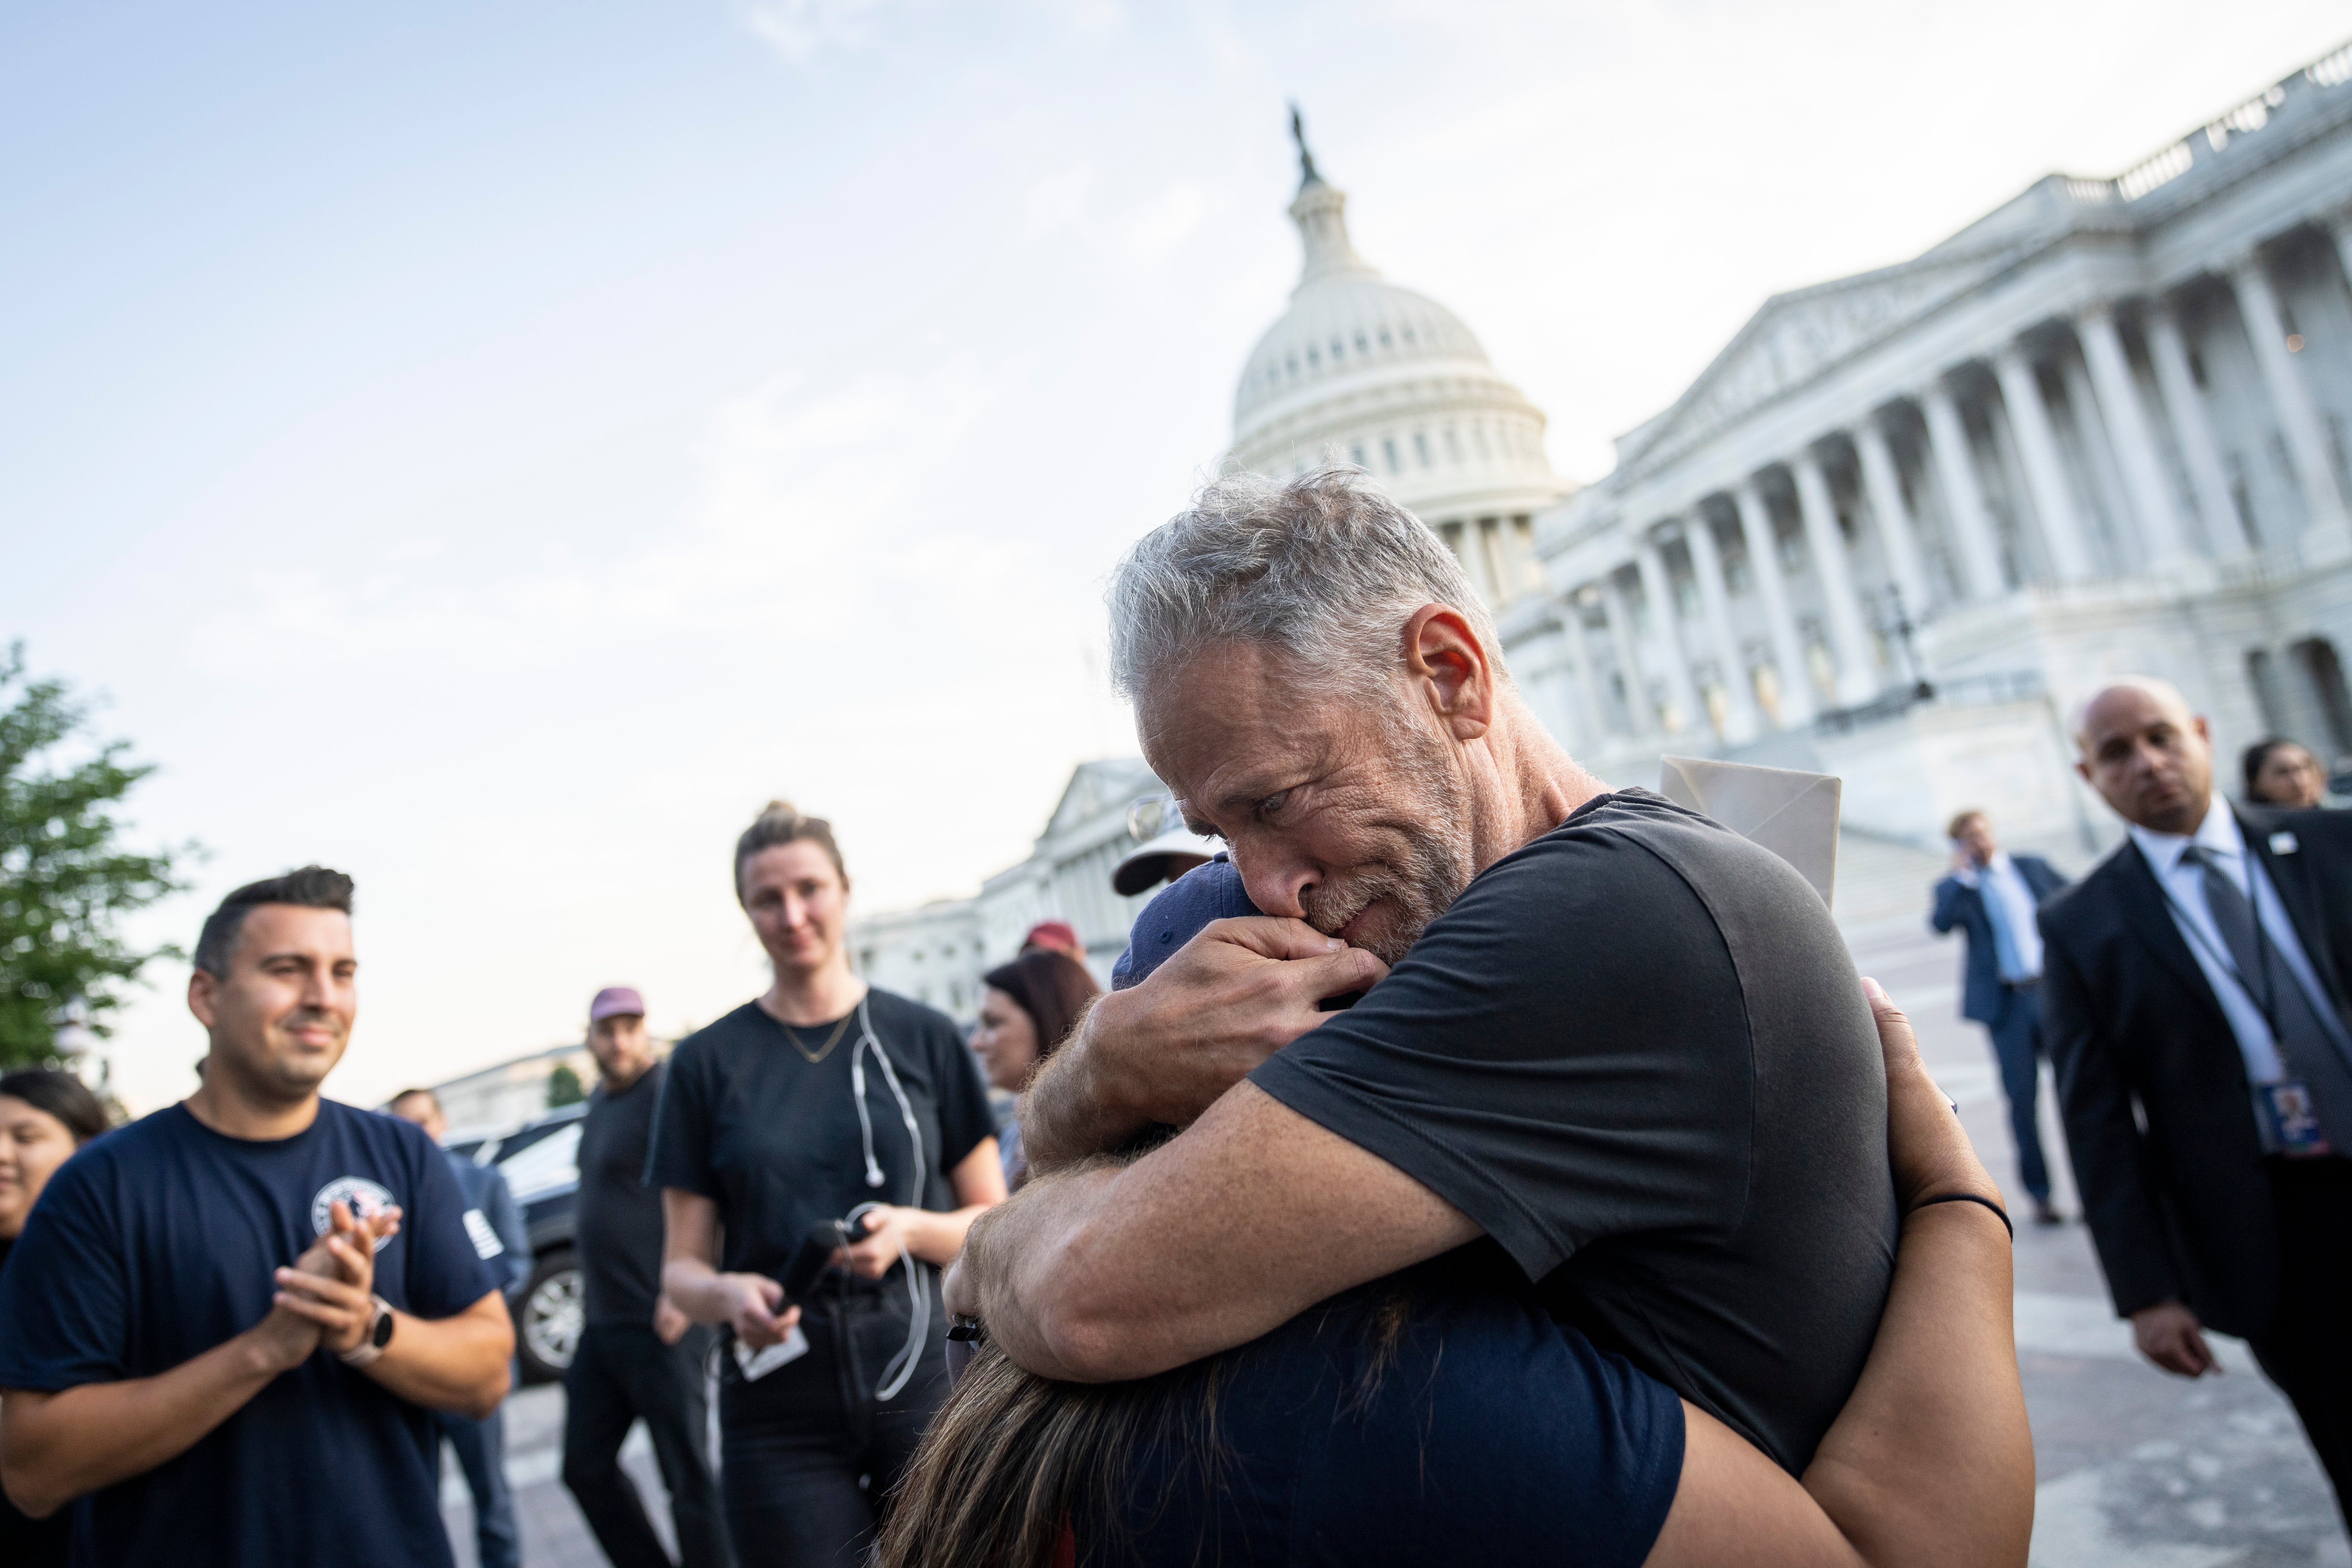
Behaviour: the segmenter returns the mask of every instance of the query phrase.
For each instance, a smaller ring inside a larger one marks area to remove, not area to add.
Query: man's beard
[[[1443,750],[1415,731],[1395,737],[1402,765],[1399,792],[1405,814],[1381,826],[1402,844],[1384,863],[1320,882],[1299,894],[1307,922],[1332,935],[1370,905],[1384,901],[1391,920],[1383,930],[1363,933],[1358,943],[1390,965],[1398,963],[1431,922],[1457,899],[1473,876],[1474,859],[1466,802]]]

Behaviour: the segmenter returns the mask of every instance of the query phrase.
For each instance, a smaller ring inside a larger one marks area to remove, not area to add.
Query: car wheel
[[[524,1384],[541,1384],[559,1380],[576,1352],[584,1323],[583,1283],[576,1255],[570,1247],[550,1252],[540,1258],[515,1310],[518,1353]]]

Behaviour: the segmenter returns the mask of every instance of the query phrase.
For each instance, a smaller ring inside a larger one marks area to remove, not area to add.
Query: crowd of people
[[[2022,1565],[2031,1531],[2034,1464],[2011,1330],[2012,1220],[1889,997],[1861,976],[1811,884],[1769,850],[1644,790],[1610,790],[1552,742],[1500,664],[1494,626],[1444,543],[1352,469],[1219,480],[1129,553],[1112,582],[1112,665],[1178,820],[1150,824],[1155,896],[1100,993],[1073,931],[1046,930],[986,978],[976,1031],[858,978],[845,944],[852,878],[829,823],[772,802],[732,847],[731,890],[772,966],[770,988],[660,1055],[635,989],[599,992],[585,1020],[599,1073],[578,1143],[584,1326],[567,1373],[562,1477],[616,1568],[673,1563],[617,1455],[633,1422],[646,1423],[687,1568],[877,1563],[916,1568],[1196,1563]],[[445,1154],[438,1101],[413,1089],[378,1116],[321,1097],[357,1016],[351,879],[314,867],[237,889],[205,922],[188,998],[210,1046],[191,1098],[117,1131],[67,1074],[0,1079],[0,1545],[16,1563],[448,1563],[436,1481],[445,1440],[469,1478],[482,1563],[515,1561],[497,1426],[530,1247],[496,1169]],[[1993,1037],[2033,1218],[2060,1223],[2034,1117],[2039,1060],[2053,1059],[2078,1187],[2117,1306],[2158,1363],[2191,1376],[2211,1364],[2204,1328],[2246,1335],[2345,1489],[2352,1268],[2351,818],[2310,808],[2308,755],[2248,754],[2248,791],[2296,803],[2234,808],[2213,794],[2206,726],[2160,681],[2123,680],[2094,695],[2077,721],[2084,774],[2130,826],[2123,847],[2079,884],[2000,846],[1984,813],[1961,817],[1933,924],[1968,933],[1965,1007]]]

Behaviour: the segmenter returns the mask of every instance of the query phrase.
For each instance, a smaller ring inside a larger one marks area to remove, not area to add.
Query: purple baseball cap
[[[599,991],[592,1002],[589,1017],[591,1024],[616,1016],[646,1016],[646,1009],[639,992],[631,986],[612,986]]]

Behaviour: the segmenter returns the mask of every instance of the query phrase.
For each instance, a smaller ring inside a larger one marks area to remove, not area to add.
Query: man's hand
[[[1024,1100],[1024,1139],[1032,1170],[1041,1173],[1121,1146],[1155,1122],[1187,1127],[1223,1093],[1276,1051],[1332,1016],[1317,1005],[1326,998],[1367,989],[1388,973],[1381,960],[1295,920],[1252,916],[1212,922],[1139,986],[1101,997],[1068,1043],[1047,1060]]]
[[[774,1280],[747,1273],[730,1273],[718,1277],[730,1300],[730,1322],[739,1341],[757,1350],[779,1343],[799,1321],[800,1310],[796,1305],[778,1312],[785,1296],[782,1286]]]
[[[657,1297],[652,1324],[659,1342],[665,1345],[675,1345],[683,1336],[690,1324],[690,1320],[671,1300],[666,1293]]]
[[[2200,1321],[2190,1309],[2179,1302],[2166,1302],[2141,1310],[2130,1315],[2137,1344],[2141,1353],[2160,1368],[2193,1379],[2210,1372],[2218,1375],[2223,1371],[2202,1334]]]
[[[292,1266],[277,1270],[273,1317],[279,1307],[318,1326],[320,1345],[340,1355],[360,1347],[373,1321],[373,1276],[374,1250],[379,1240],[396,1233],[401,1212],[394,1206],[362,1220],[355,1219],[347,1205],[339,1202],[330,1206],[330,1230]]]

